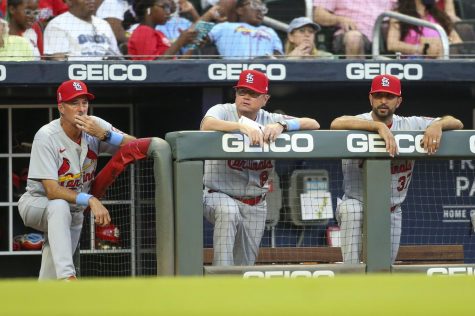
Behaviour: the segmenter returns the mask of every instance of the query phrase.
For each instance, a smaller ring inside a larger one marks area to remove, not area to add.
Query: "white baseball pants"
[[[261,240],[265,227],[266,216],[267,208],[265,200],[255,205],[251,206],[234,199],[223,193],[217,192],[209,193],[208,190],[204,190],[204,215],[207,220],[214,224],[213,241],[214,252],[213,265],[219,266],[240,265],[253,265],[257,257]]]
[[[70,212],[70,208],[69,203],[64,200],[49,200],[45,197],[36,197],[23,195],[18,203],[19,213],[25,225],[45,233],[45,242],[42,251],[42,259],[39,280],[54,279],[64,279],[70,276],[75,276],[76,273],[73,261],[73,254],[78,244],[83,223],[83,212]]]
[[[341,249],[344,263],[356,264],[361,262],[360,256],[361,255],[363,212],[363,204],[361,201],[354,199],[348,199],[343,201],[337,206],[336,215],[340,228],[340,233]],[[391,214],[391,259],[393,263],[396,258],[400,244],[402,221],[402,212],[399,205]]]

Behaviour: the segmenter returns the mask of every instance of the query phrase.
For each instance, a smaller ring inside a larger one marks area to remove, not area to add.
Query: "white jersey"
[[[89,192],[96,170],[98,155],[103,152],[114,153],[118,147],[110,145],[84,132],[82,133],[81,144],[76,143],[67,136],[60,124],[60,119],[56,119],[48,124],[44,125],[35,135],[32,147],[26,191],[25,195],[36,196],[46,196],[44,186],[40,180],[45,179],[56,180],[62,186],[77,192]],[[97,117],[93,117],[99,124],[103,128],[109,130],[114,129],[111,124]],[[71,205],[71,210],[79,210],[82,209],[75,205]]]
[[[130,7],[129,3],[125,0],[103,0],[96,12],[96,16],[103,19],[110,18],[114,18],[123,21],[124,19],[124,14]]]
[[[391,160],[391,208],[394,208],[404,202],[412,178],[412,174],[414,167],[415,160]],[[363,186],[363,160],[349,159],[342,159],[342,166],[344,181],[344,195],[343,200],[350,199],[356,199],[362,202]],[[410,117],[405,117],[393,115],[393,122],[390,131],[417,130],[425,130],[436,118],[414,116]],[[358,115],[356,117],[367,120],[373,120],[371,112]]]
[[[69,12],[65,12],[51,20],[46,27],[44,34],[44,54],[48,55],[64,53],[69,56],[67,60],[101,60],[108,56],[121,56],[118,48],[116,39],[110,26],[106,21],[95,16],[91,17],[91,23],[78,18]]]
[[[268,185],[267,180],[274,167],[274,161],[270,160],[205,160],[204,181],[204,185],[209,189],[216,191],[222,192],[231,196],[244,197],[255,197],[268,192]],[[239,122],[239,117],[235,104],[228,104],[219,104],[214,106],[209,109],[204,118],[211,117],[221,120]],[[257,115],[256,122],[262,125],[266,125],[287,119],[291,117],[280,114],[270,113],[261,109]]]

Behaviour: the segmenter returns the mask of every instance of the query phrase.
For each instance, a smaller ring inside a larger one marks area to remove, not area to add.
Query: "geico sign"
[[[400,79],[413,80],[421,80],[423,77],[423,69],[422,65],[418,64],[408,64],[390,63],[386,64],[382,63],[349,63],[346,67],[346,74],[347,78],[353,80],[368,79],[372,79],[376,76],[382,74],[388,74],[393,75]]]
[[[302,277],[306,278],[329,277],[334,277],[335,273],[331,270],[311,271],[300,270],[294,271],[290,271],[283,270],[279,271],[248,271],[243,274],[243,278],[271,278],[275,277],[292,278],[297,278]]]
[[[281,134],[276,140],[276,141],[269,144],[265,143],[262,147],[258,146],[251,146],[248,137],[241,134],[225,134],[222,138],[222,147],[225,152],[233,153],[246,152],[274,152],[278,153],[289,152],[311,152],[314,148],[314,144],[313,137],[308,134]]]
[[[372,153],[379,152],[386,152],[384,140],[377,134],[351,134],[347,136],[347,147],[348,151],[356,153],[364,153],[368,152]],[[420,134],[415,136],[407,134],[399,134],[394,136],[398,147],[399,153],[412,153],[416,152],[421,153],[427,153],[421,145],[421,141],[425,135]]]
[[[449,268],[441,267],[438,267],[434,268],[430,268],[426,271],[428,276],[439,275],[474,275],[474,268],[472,267],[447,267]]]
[[[0,81],[4,81],[6,79],[6,75],[7,71],[5,66],[4,65],[0,65]]]
[[[134,81],[144,81],[147,77],[147,69],[145,65],[137,64],[132,64],[128,65],[122,64],[71,64],[68,69],[68,75],[70,79],[83,80],[110,80],[123,81],[127,80]]]
[[[238,80],[240,73],[244,70],[259,70],[265,73],[270,80],[284,80],[286,77],[286,69],[285,65],[281,64],[267,64],[269,65],[261,64],[223,64],[220,63],[216,64],[210,64],[208,67],[208,75],[210,80]]]

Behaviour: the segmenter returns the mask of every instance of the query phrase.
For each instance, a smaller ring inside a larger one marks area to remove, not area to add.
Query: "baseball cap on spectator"
[[[299,18],[294,18],[290,23],[288,27],[287,32],[289,34],[295,30],[304,26],[308,25],[312,26],[315,30],[316,32],[320,31],[321,27],[317,24],[313,22],[310,18],[306,17],[297,17]]]
[[[379,75],[374,78],[372,82],[370,94],[372,94],[378,92],[385,92],[399,96],[401,96],[401,85],[400,81],[397,77],[390,75]]]
[[[237,85],[233,88],[246,88],[259,93],[264,94],[268,94],[268,80],[267,76],[263,73],[259,71],[253,70],[245,70],[241,72]]]
[[[86,84],[81,81],[77,80],[69,80],[64,82],[58,87],[57,92],[57,100],[58,104],[69,101],[79,96],[84,95],[86,96],[88,100],[92,100],[96,97],[93,94],[89,93]]]

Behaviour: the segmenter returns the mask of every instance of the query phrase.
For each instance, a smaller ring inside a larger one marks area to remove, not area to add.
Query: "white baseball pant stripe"
[[[340,235],[341,249],[344,263],[356,264],[361,262],[360,258],[361,254],[363,213],[363,203],[355,199],[348,199],[343,201],[337,206],[336,215],[340,228]],[[401,234],[402,228],[402,212],[399,205],[391,214],[391,259],[393,263],[396,259],[400,243]]]
[[[204,190],[204,215],[207,220],[214,224],[213,241],[214,252],[213,265],[219,266],[240,265],[253,265],[257,257],[262,236],[264,232],[267,208],[265,200],[258,204],[251,206],[234,199],[223,193],[217,192],[209,193],[208,190]]]
[[[78,244],[83,223],[83,212],[70,212],[70,205],[64,200],[49,200],[45,197],[35,197],[23,195],[19,202],[18,206],[20,215],[25,225],[45,233],[45,241],[42,252],[42,256],[41,267],[39,277],[40,280],[53,279],[62,279],[76,275],[73,259],[73,254]]]

